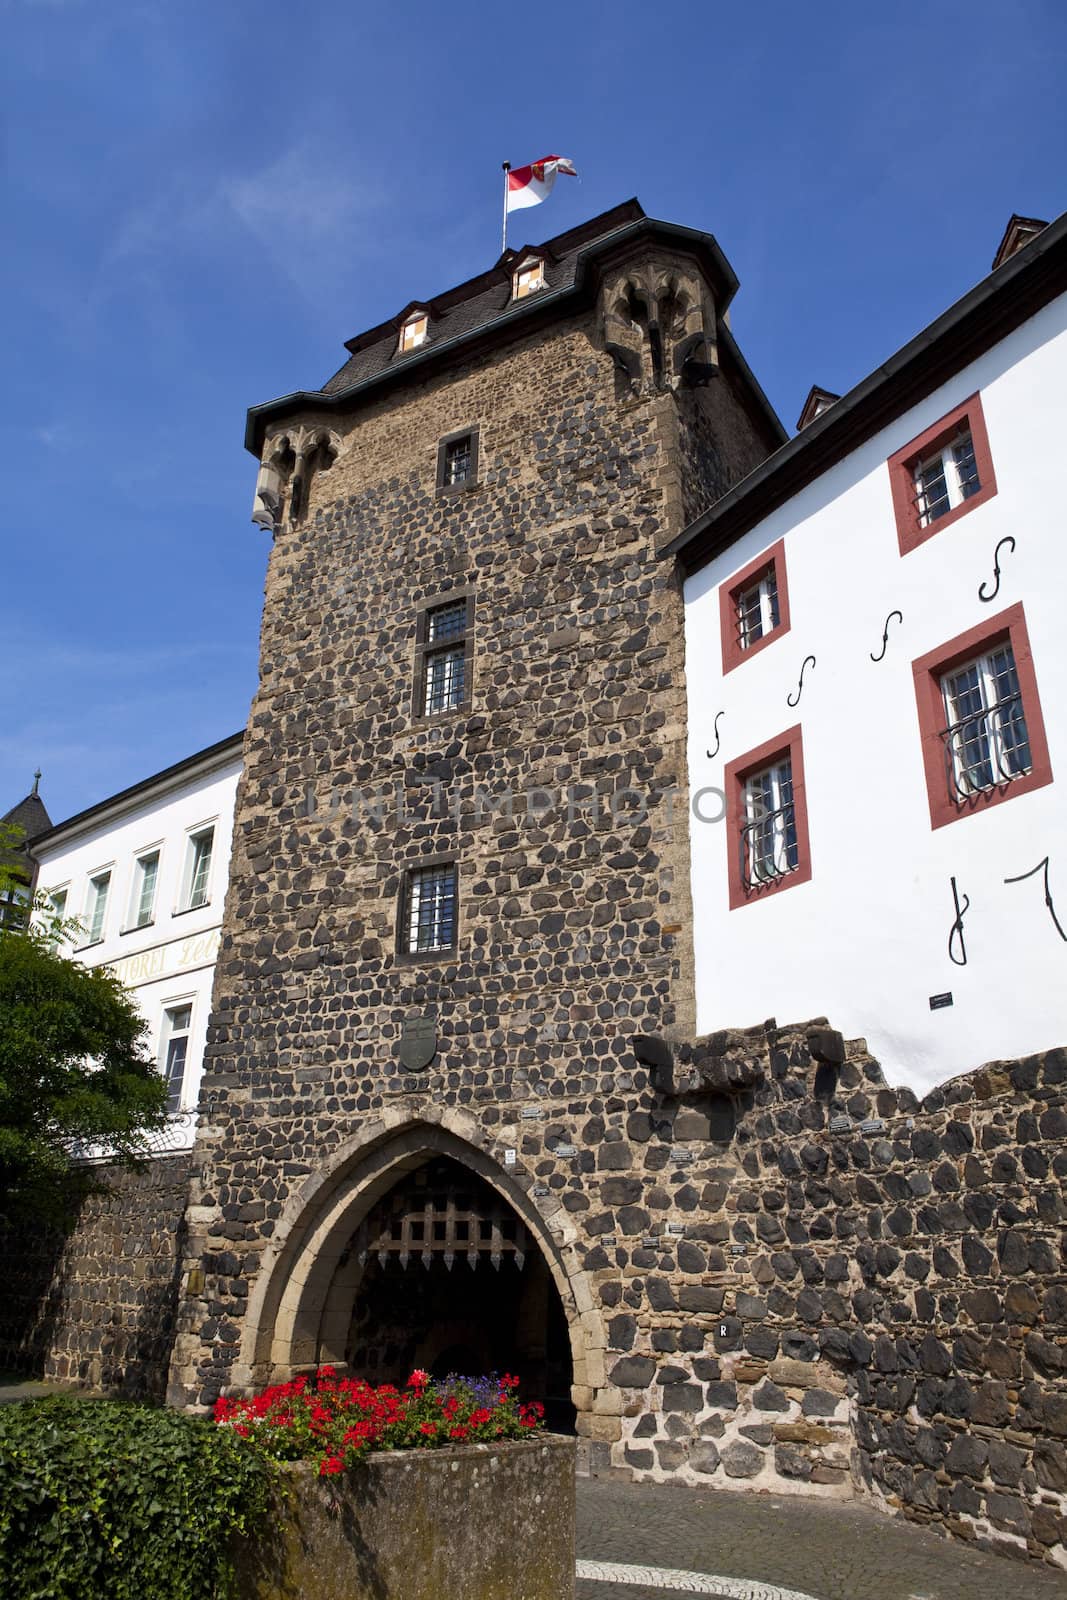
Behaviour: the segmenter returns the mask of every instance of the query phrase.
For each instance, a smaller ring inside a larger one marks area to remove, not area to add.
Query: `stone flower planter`
[[[243,1544],[237,1553],[243,1600],[509,1600],[564,1600],[573,1595],[575,1566],[574,1439],[542,1433],[533,1439],[441,1449],[374,1453],[346,1474],[321,1479],[310,1462],[284,1466],[286,1494],[272,1522],[272,1535]]]

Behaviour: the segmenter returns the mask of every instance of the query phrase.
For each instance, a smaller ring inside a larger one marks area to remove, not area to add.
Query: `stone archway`
[[[348,1243],[328,1292],[320,1332],[320,1355],[373,1382],[403,1385],[412,1370],[422,1367],[435,1377],[510,1372],[519,1375],[524,1393],[545,1401],[549,1425],[560,1432],[573,1428],[572,1363],[566,1316],[543,1254],[520,1218],[496,1190],[455,1157],[432,1154],[418,1167],[404,1167],[397,1179],[366,1214]]]
[[[360,1227],[384,1198],[434,1163],[452,1163],[504,1204],[528,1244],[535,1277],[542,1274],[549,1297],[558,1304],[569,1360],[572,1403],[579,1417],[594,1409],[594,1392],[604,1386],[604,1333],[578,1252],[574,1224],[553,1195],[545,1213],[527,1195],[530,1175],[501,1165],[474,1118],[442,1109],[438,1119],[415,1120],[396,1109],[370,1122],[291,1198],[265,1257],[249,1302],[239,1363],[230,1371],[234,1389],[278,1381],[321,1361],[344,1365],[352,1349],[354,1311],[367,1263],[356,1246]]]

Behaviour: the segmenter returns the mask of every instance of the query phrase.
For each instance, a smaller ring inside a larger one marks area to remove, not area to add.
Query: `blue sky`
[[[499,251],[500,167],[556,151],[574,158],[583,181],[560,179],[550,202],[513,220],[512,244],[543,239],[635,193],[650,214],[713,231],[741,278],[732,325],[754,370],[790,428],[812,381],[842,393],[983,276],[1011,211],[1051,218],[1067,207],[1067,112],[1062,88],[1067,12],[1057,0],[901,0],[889,7],[768,0],[757,9],[700,3],[509,6],[323,0],[308,9],[255,0],[5,0],[3,14],[7,175],[0,273],[5,317],[4,646],[0,693],[0,811],[23,796],[39,763],[44,799],[57,820],[240,728],[252,697],[268,537],[249,523],[255,466],[241,446],[246,406],[324,380],[342,363],[344,338],[488,266]]]

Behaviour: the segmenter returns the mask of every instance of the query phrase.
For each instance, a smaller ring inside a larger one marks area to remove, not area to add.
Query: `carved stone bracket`
[[[276,534],[285,519],[291,526],[299,522],[306,510],[312,477],[316,472],[329,470],[342,448],[340,438],[335,431],[322,427],[296,426],[266,439],[256,487],[252,521]]]
[[[649,1068],[652,1085],[661,1094],[678,1097],[716,1092],[729,1094],[756,1087],[767,1075],[769,1068],[769,1041],[762,1031],[755,1034],[725,1030],[688,1042],[671,1044],[658,1036],[638,1035],[632,1040],[635,1057]]]
[[[635,397],[678,388],[685,384],[707,382],[717,367],[715,304],[700,275],[688,264],[659,256],[648,256],[608,274],[601,285],[600,324],[604,349],[611,355]]]
[[[648,1068],[651,1086],[662,1095],[678,1099],[715,1093],[730,1095],[753,1089],[788,1068],[784,1058],[776,1057],[778,1034],[776,1024],[771,1020],[761,1027],[744,1030],[726,1029],[688,1041],[672,1042],[658,1035],[635,1035],[631,1043],[636,1059]],[[846,1061],[845,1041],[839,1032],[817,1022],[806,1029],[804,1060],[839,1069]]]

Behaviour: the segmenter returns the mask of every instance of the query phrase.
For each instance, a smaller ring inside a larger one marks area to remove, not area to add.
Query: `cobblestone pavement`
[[[697,1595],[720,1595],[725,1600],[924,1600],[1067,1600],[1067,1574],[977,1550],[866,1506],[795,1497],[716,1492],[661,1485],[637,1485],[585,1478],[578,1483],[578,1600],[694,1600]],[[725,1582],[708,1584],[716,1575]]]

